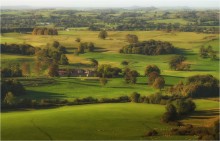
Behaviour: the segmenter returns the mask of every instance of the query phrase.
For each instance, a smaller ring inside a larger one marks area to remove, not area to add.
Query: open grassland
[[[181,139],[179,140],[195,139],[198,137],[186,136],[167,136],[168,132],[173,126],[160,122],[160,118],[165,111],[164,105],[143,104],[125,103],[123,104],[98,104],[75,106],[67,106],[55,109],[23,111],[3,113],[1,114],[2,118],[2,139],[7,140],[17,139],[24,140],[38,139],[45,140],[51,139],[55,140],[66,139],[122,139],[159,139],[174,140]],[[210,111],[209,115],[203,111],[211,109],[219,109],[219,102],[199,99],[195,100],[197,108],[195,113],[197,116],[193,115],[182,122],[197,125],[201,126],[201,122],[208,120],[212,117],[216,118],[218,115]],[[143,137],[144,134],[151,129],[155,129],[159,132],[159,136],[151,137]]]
[[[1,134],[3,140],[11,140],[15,139],[24,140],[59,140],[92,139],[137,139],[135,140],[144,139],[160,139],[177,140],[196,139],[196,137],[188,136],[167,136],[167,132],[169,131],[172,126],[165,124],[160,122],[161,115],[163,114],[165,110],[164,106],[159,105],[126,103],[127,104],[99,104],[87,105],[64,107],[54,109],[31,111],[24,111],[4,113],[1,114],[2,118],[2,136]],[[146,132],[153,129],[155,129],[159,132],[159,136],[153,137],[144,137]]]
[[[19,81],[23,83],[25,85],[27,92],[28,93],[22,97],[34,99],[48,99],[52,98],[63,99],[67,99],[82,98],[90,96],[96,98],[103,98],[107,97],[109,98],[113,98],[126,95],[130,96],[131,93],[136,92],[137,92],[143,95],[148,95],[156,93],[154,92],[158,92],[160,91],[155,89],[151,86],[147,84],[147,78],[145,77],[138,77],[138,81],[137,84],[130,85],[125,83],[123,78],[117,78],[109,79],[109,80],[106,86],[101,86],[98,78],[85,78],[81,77],[83,78],[58,78],[54,79],[40,78],[20,78]],[[164,76],[164,77],[166,81],[166,87],[173,85],[181,80],[186,80],[180,77]]]

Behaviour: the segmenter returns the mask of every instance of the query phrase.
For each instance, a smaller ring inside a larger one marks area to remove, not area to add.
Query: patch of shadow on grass
[[[40,99],[44,98],[47,99],[66,98],[66,96],[64,94],[58,93],[45,92],[39,91],[27,90],[27,92],[26,97],[28,95],[33,99]]]
[[[185,116],[189,119],[209,119],[214,117],[212,116],[218,116],[219,114],[219,109],[209,109],[211,110],[206,110],[196,111],[192,114],[189,116]],[[182,117],[183,120],[185,117]]]
[[[62,80],[58,81],[61,82],[68,82],[68,84],[72,84],[71,83],[79,85],[92,86],[98,87],[100,85],[90,84],[80,83],[79,79],[77,82],[73,82]],[[86,80],[85,81],[86,83]],[[88,82],[88,81],[87,80],[87,82]]]
[[[99,47],[95,47],[95,50],[92,52],[105,52],[110,51],[105,48]]]
[[[176,54],[181,55],[198,55],[196,53],[192,53],[194,52],[190,49],[176,48],[175,51]]]

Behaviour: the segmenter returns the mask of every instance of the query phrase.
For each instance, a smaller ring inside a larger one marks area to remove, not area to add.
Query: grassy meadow
[[[66,54],[70,62],[70,66],[59,66],[63,68],[68,67],[73,68],[88,67],[90,63],[89,59],[94,58],[101,64],[110,64],[122,68],[121,62],[126,59],[129,63],[129,67],[138,71],[142,75],[137,79],[137,84],[131,85],[125,83],[123,78],[114,78],[108,79],[107,85],[101,86],[98,78],[94,77],[67,77],[49,78],[43,75],[38,77],[32,72],[31,76],[27,78],[17,78],[25,87],[28,93],[20,98],[41,99],[65,99],[72,100],[76,98],[92,97],[97,98],[112,98],[131,94],[133,92],[137,92],[143,95],[149,95],[160,91],[147,84],[147,77],[143,76],[146,65],[154,64],[161,68],[161,73],[165,79],[166,83],[165,89],[181,81],[185,81],[187,77],[198,74],[211,74],[219,79],[219,61],[213,61],[209,59],[203,59],[198,56],[199,50],[202,45],[207,46],[212,45],[214,50],[219,51],[219,35],[215,34],[199,34],[191,32],[173,32],[169,33],[160,31],[108,31],[108,38],[104,40],[98,38],[98,32],[92,31],[88,31],[83,28],[83,30],[74,29],[69,31],[60,31],[58,36],[34,36],[30,34],[8,33],[1,34],[1,43],[26,43],[38,47],[45,48],[47,44],[51,44],[54,40],[58,41],[67,48],[68,53]],[[165,140],[196,140],[197,136],[171,136],[167,133],[174,125],[165,124],[160,121],[162,115],[165,111],[165,105],[149,104],[119,103],[121,104],[92,104],[76,106],[66,106],[57,108],[37,110],[29,109],[18,111],[9,111],[1,113],[1,117],[2,139],[7,140],[63,140],[81,140],[86,139],[101,140],[99,139],[118,140],[142,140],[146,139]],[[148,56],[133,54],[118,54],[119,49],[128,44],[125,40],[126,34],[134,34],[138,36],[140,41],[148,40],[152,39],[171,42],[176,47],[187,57],[187,61],[191,64],[191,71],[174,71],[169,69],[168,61],[173,55]],[[196,99],[195,101],[197,108],[194,114],[182,120],[182,122],[197,125],[202,122],[209,124],[212,120],[216,118],[219,110],[219,102],[202,99]],[[26,56],[11,54],[1,54],[1,68],[6,67],[12,63],[18,63],[29,62],[31,65],[31,70],[33,70],[35,60],[35,56]],[[74,55],[74,50],[80,45],[74,40],[79,37],[82,42],[94,42],[96,47],[96,52]],[[155,129],[159,132],[159,136],[148,137],[144,136],[150,129]],[[171,21],[159,21],[157,22],[172,22]],[[181,20],[182,24],[186,21]],[[48,73],[45,70],[44,74]]]
[[[29,140],[33,139],[38,140],[59,140],[64,139],[68,140],[93,139],[97,140],[101,139],[134,140],[145,139],[152,140],[150,139],[171,140],[192,140],[198,138],[195,136],[170,136],[168,131],[175,126],[160,122],[160,119],[165,110],[164,106],[152,104],[142,104],[127,103],[123,104],[98,104],[75,106],[67,106],[54,109],[22,111],[2,113],[2,139],[9,140],[17,139],[22,140]],[[207,100],[196,100],[197,109],[196,112],[202,112],[205,110],[218,108],[219,102]],[[187,118],[184,122],[189,123],[189,121],[197,122],[197,123],[206,121],[206,119],[213,119],[212,116],[196,116],[194,115]],[[155,129],[159,132],[159,136],[148,137],[144,136],[150,129]]]

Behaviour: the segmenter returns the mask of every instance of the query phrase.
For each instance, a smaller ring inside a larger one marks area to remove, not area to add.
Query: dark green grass
[[[127,103],[125,104],[101,104],[87,105],[64,107],[54,109],[44,110],[4,113],[2,113],[2,134],[1,136],[3,140],[11,140],[15,139],[24,140],[67,140],[94,139],[92,140],[105,139],[112,140],[116,139],[120,140],[125,139],[133,140],[146,139],[166,139],[170,140],[181,139],[183,140],[188,139],[196,139],[196,137],[182,136],[165,136],[166,132],[170,130],[171,126],[160,122],[161,115],[163,114],[165,110],[164,106],[159,105],[145,104],[139,104]],[[159,132],[159,136],[151,137],[144,137],[147,131],[151,130],[155,129]]]

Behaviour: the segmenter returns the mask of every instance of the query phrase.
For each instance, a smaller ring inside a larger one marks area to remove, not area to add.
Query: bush
[[[157,131],[153,129],[153,130],[148,131],[146,135],[149,136],[154,136],[158,135],[158,132]]]
[[[11,79],[7,80],[2,80],[1,83],[1,100],[4,100],[7,93],[10,93],[8,92],[12,93],[12,95],[16,97],[17,96],[25,95],[26,93],[24,86],[19,82],[15,80]]]
[[[104,86],[107,84],[108,80],[105,78],[100,78],[99,81],[100,79],[100,83],[103,87]]]
[[[176,105],[177,113],[180,115],[186,115],[194,111],[196,107],[195,103],[191,100],[189,99],[185,100],[183,99],[179,99],[176,101]]]
[[[155,93],[157,94],[153,94],[149,96],[149,103],[155,104],[159,104],[162,98],[162,95],[159,93]]]
[[[155,65],[148,65],[145,70],[145,76],[147,76],[152,72],[157,72],[160,76],[160,69]]]
[[[136,92],[133,92],[130,97],[131,102],[133,102],[138,103],[140,100],[140,94]]]
[[[173,121],[177,119],[177,114],[176,107],[172,104],[168,104],[166,107],[166,111],[162,117],[162,121],[167,123],[168,122]]]

